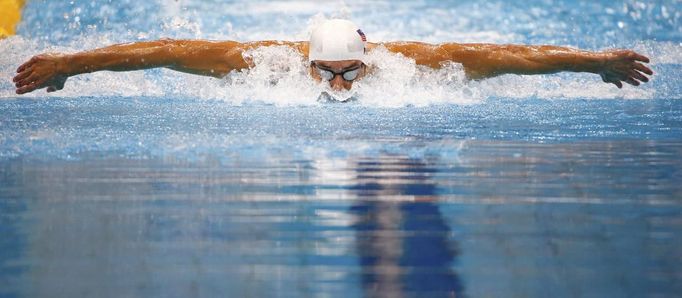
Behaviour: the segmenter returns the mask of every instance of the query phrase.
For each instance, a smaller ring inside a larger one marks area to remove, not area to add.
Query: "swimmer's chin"
[[[346,92],[323,91],[318,97],[317,101],[325,103],[344,103],[357,101],[357,97],[355,92],[346,91]]]

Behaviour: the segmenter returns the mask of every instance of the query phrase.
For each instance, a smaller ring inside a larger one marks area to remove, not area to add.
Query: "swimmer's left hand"
[[[38,89],[47,88],[47,92],[52,92],[63,89],[65,83],[68,77],[65,70],[65,56],[60,54],[42,54],[33,57],[28,61],[20,66],[17,70],[17,75],[12,79],[15,83],[17,94],[24,94]]]
[[[597,73],[601,76],[603,81],[607,83],[611,83],[615,85],[619,88],[623,88],[623,82],[627,83],[634,86],[638,86],[642,83],[646,83],[650,80],[646,75],[653,76],[653,71],[642,63],[649,63],[649,58],[630,50],[613,50],[611,51],[602,52],[602,61],[601,66]]]

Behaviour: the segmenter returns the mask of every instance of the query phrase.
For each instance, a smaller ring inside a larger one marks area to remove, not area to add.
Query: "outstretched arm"
[[[383,44],[388,50],[401,53],[408,57],[413,58],[418,64],[438,68],[446,61],[461,63],[469,79],[481,79],[506,74],[547,74],[565,71],[594,73],[599,74],[604,82],[612,83],[621,88],[623,82],[637,86],[642,82],[648,82],[647,75],[653,75],[652,71],[642,63],[650,62],[647,57],[628,50],[618,50],[599,52],[593,52],[564,47],[550,46],[503,45],[483,44],[464,44],[448,43],[437,45],[413,42],[395,42]]]
[[[247,50],[256,47],[283,44],[275,41],[265,41],[242,43],[231,41],[224,41],[220,42],[197,40],[160,40],[158,41],[140,42],[114,45],[98,49],[72,54],[44,54],[35,56],[18,68],[17,73],[13,80],[17,88],[16,93],[21,94],[44,88],[51,92],[62,89],[67,78],[75,75],[103,70],[116,71],[126,71],[162,67],[189,73],[217,77],[221,77],[233,70],[240,70],[250,67],[250,61],[245,60],[242,53]],[[286,43],[291,46],[300,46],[300,43]]]

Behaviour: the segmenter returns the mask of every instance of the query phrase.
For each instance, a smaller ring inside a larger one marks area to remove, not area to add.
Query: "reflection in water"
[[[682,144],[678,142],[632,141],[543,144],[516,142],[467,141],[466,146],[440,142],[425,144],[438,154],[416,154],[418,146],[351,154],[344,150],[328,151],[315,147],[292,150],[239,151],[222,159],[208,155],[203,160],[90,157],[68,161],[60,160],[39,161],[19,158],[0,163],[0,296],[53,297],[221,297],[228,293],[244,297],[306,297],[324,295],[343,297],[463,296],[480,297],[547,297],[559,292],[571,296],[617,297],[657,295],[671,298],[681,291],[682,210],[680,178]],[[450,148],[458,154],[444,154]]]
[[[370,297],[396,297],[413,296],[448,297],[461,296],[463,291],[459,278],[452,269],[452,264],[458,253],[450,236],[451,232],[442,215],[436,202],[435,184],[429,179],[430,168],[424,162],[391,155],[391,158],[359,161],[355,167],[357,183],[353,188],[357,191],[358,199],[352,210],[358,217],[357,223],[353,226],[356,231],[356,247],[362,269],[362,282],[366,295]],[[409,196],[411,200],[390,200],[398,196]]]

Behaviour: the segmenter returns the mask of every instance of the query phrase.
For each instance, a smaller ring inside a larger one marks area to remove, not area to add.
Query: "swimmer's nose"
[[[331,89],[336,91],[349,90],[352,84],[351,82],[346,82],[340,75],[336,75],[331,81],[329,81]]]

